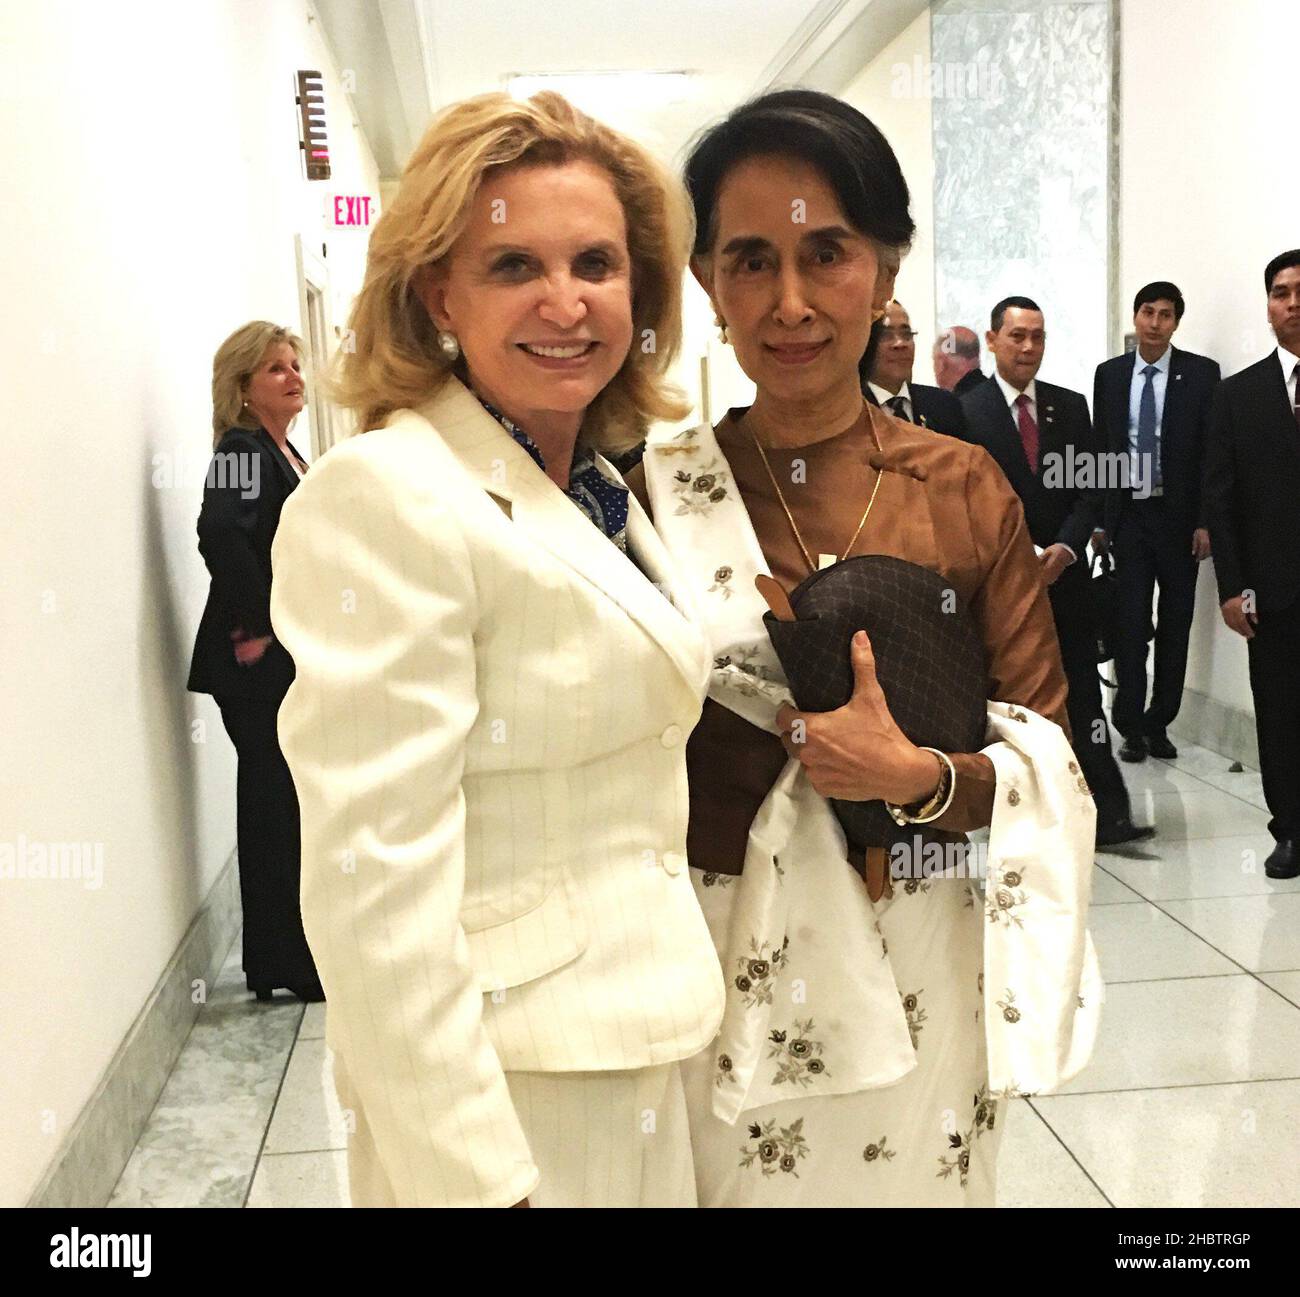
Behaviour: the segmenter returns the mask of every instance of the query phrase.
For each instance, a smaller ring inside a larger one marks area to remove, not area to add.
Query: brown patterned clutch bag
[[[880,685],[895,721],[912,742],[951,753],[976,751],[984,745],[988,684],[983,643],[973,619],[945,579],[927,568],[887,555],[866,555],[844,560],[809,576],[788,596],[796,621],[782,621],[769,611],[763,618],[797,706],[804,711],[830,711],[845,705],[852,695],[854,680],[850,652],[851,637],[861,628],[870,636]],[[832,799],[832,806],[852,847],[891,847],[896,841],[911,841],[923,826],[898,827],[881,801],[855,802]]]

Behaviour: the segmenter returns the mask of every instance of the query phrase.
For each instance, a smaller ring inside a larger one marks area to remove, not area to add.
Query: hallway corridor
[[[1300,1206],[1293,1170],[1300,1156],[1300,940],[1300,881],[1267,881],[1261,863],[1271,846],[1257,772],[1230,773],[1228,758],[1182,743],[1179,760],[1124,767],[1137,819],[1157,824],[1158,837],[1127,854],[1101,853],[1094,879],[1091,924],[1108,989],[1101,1035],[1092,1063],[1063,1093],[1013,1104],[999,1166],[999,1207]],[[347,1205],[344,1123],[327,1072],[323,1004],[303,1006],[281,991],[273,1004],[258,1004],[243,988],[237,940],[111,1200],[117,1206],[333,1207]]]

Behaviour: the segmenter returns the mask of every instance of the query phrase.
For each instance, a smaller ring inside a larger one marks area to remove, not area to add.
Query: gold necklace
[[[832,555],[820,555],[821,563],[815,565],[770,465],[763,446],[751,427],[750,434],[755,445],[794,535],[811,573],[815,572],[837,561],[842,562],[849,555],[861,534],[875,501],[883,476],[883,469],[879,469],[869,500],[851,539],[838,560]],[[881,451],[880,440],[868,415],[870,430],[877,452]]]

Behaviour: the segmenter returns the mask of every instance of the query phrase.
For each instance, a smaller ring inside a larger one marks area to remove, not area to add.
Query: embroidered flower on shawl
[[[735,1083],[737,1079],[734,1072],[734,1062],[727,1053],[720,1053],[717,1058],[717,1074],[715,1078],[715,1086],[721,1086],[727,1083]]]
[[[869,1163],[883,1159],[887,1161],[894,1159],[897,1151],[887,1148],[887,1136],[882,1136],[879,1140],[867,1146],[863,1152],[863,1159]]]
[[[822,1041],[809,1039],[814,1027],[813,1019],[805,1021],[794,1020],[795,1039],[789,1039],[786,1030],[774,1029],[769,1036],[768,1059],[778,1058],[777,1070],[772,1078],[772,1084],[790,1083],[805,1087],[811,1084],[815,1076],[830,1075],[824,1066]]]
[[[722,673],[718,683],[743,696],[752,697],[769,693],[773,689],[779,689],[783,700],[788,697],[788,686],[776,679],[772,670],[762,662],[754,660],[759,651],[756,645],[714,658],[714,671]]]
[[[749,1143],[742,1146],[740,1166],[745,1169],[757,1164],[764,1176],[771,1176],[779,1171],[794,1174],[798,1179],[797,1162],[809,1154],[810,1150],[802,1133],[803,1118],[799,1117],[787,1126],[777,1128],[775,1117],[763,1124],[753,1123],[747,1128],[751,1141],[756,1141],[752,1148]]]
[[[760,943],[754,938],[750,938],[751,956],[736,959],[736,965],[739,971],[734,980],[734,985],[744,998],[745,1007],[751,1009],[763,1004],[772,1005],[773,982],[785,956],[790,941],[786,935],[781,946],[768,949],[767,943]]]
[[[1005,999],[996,1001],[998,1007],[1002,1009],[1004,1020],[1011,1024],[1019,1022],[1021,1018],[1020,1010],[1015,1007],[1015,994],[1009,987],[1005,993]]]
[[[923,1025],[927,1018],[927,1011],[919,1006],[919,996],[923,991],[905,994],[902,998],[902,1006],[905,1012],[913,1049],[917,1047],[920,1033]]]
[[[733,592],[728,583],[734,574],[733,568],[724,564],[715,570],[714,577],[714,584],[707,588],[709,593],[720,592],[724,598],[730,598]]]
[[[1022,886],[1022,873],[1014,870],[1008,870],[1001,877],[996,886],[989,891],[985,899],[985,912],[990,922],[996,924],[1005,922],[1023,928],[1023,919],[1014,911],[1027,902],[1027,894]]]
[[[701,877],[701,884],[706,887],[716,886],[725,887],[730,886],[735,880],[736,875],[722,874],[712,871],[705,871]]]
[[[1015,806],[1019,804],[1020,799],[1020,795],[1017,789],[1013,787],[1009,790],[1007,799],[1010,805]]]
[[[975,1116],[974,1135],[977,1137],[987,1131],[992,1132],[995,1128],[998,1109],[998,1099],[990,1095],[987,1086],[983,1084],[974,1097]]]
[[[673,491],[679,502],[675,511],[676,515],[707,513],[713,505],[728,496],[727,486],[730,475],[722,469],[720,460],[715,456],[695,475],[675,473]]]
[[[950,1153],[955,1156],[943,1156],[939,1157],[940,1169],[936,1174],[941,1178],[948,1179],[955,1170],[959,1175],[960,1187],[966,1189],[969,1169],[971,1132],[964,1136],[953,1134],[948,1137]]]

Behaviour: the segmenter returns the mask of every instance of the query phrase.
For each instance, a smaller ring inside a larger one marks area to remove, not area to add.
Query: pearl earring
[[[449,362],[454,362],[458,357],[460,353],[459,341],[453,333],[441,329],[437,335],[437,344],[444,358]]]
[[[724,320],[719,315],[715,313],[715,323],[718,327],[719,336],[724,345],[731,345],[731,340],[729,334],[728,327]]]

